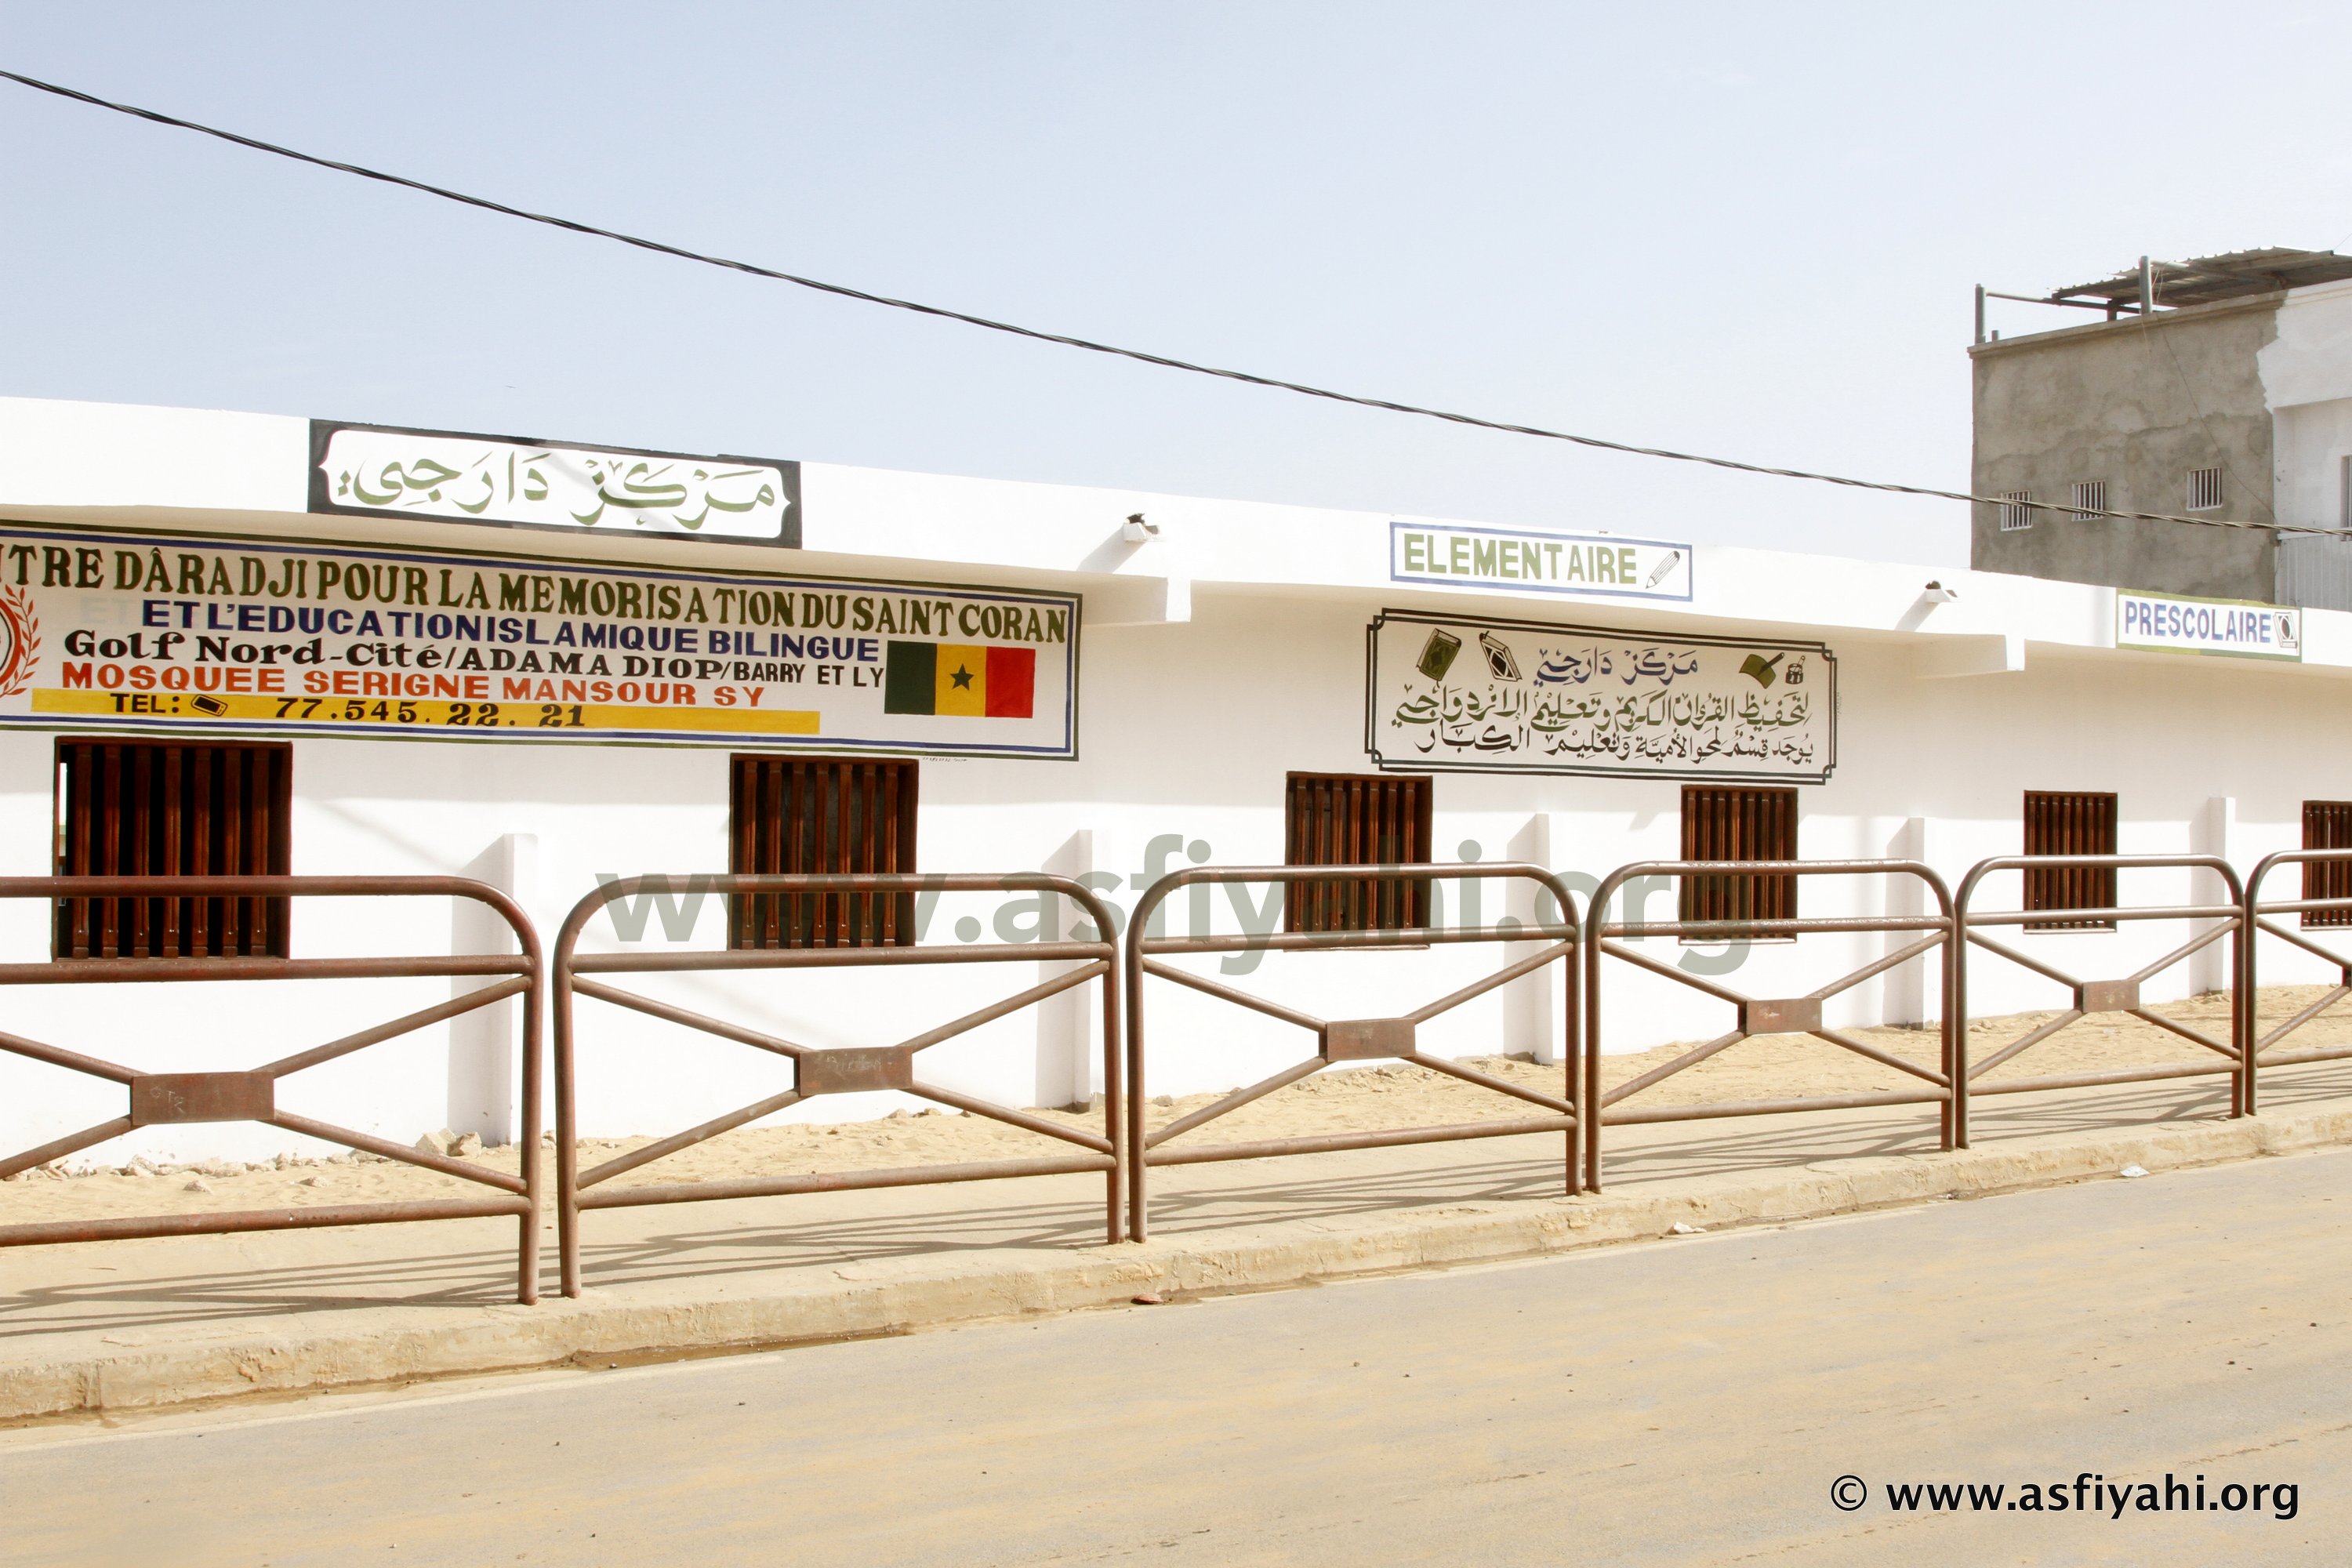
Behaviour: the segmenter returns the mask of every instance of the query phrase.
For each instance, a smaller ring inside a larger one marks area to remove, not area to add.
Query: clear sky
[[[696,247],[1045,327],[1389,397],[1773,463],[1965,489],[1971,285],[2038,292],[2160,257],[2352,239],[2352,5],[1715,5],[1343,4],[179,5],[0,0],[0,64],[313,151]],[[1702,471],[1354,410],[1004,339],[640,254],[278,161],[0,84],[0,394],[215,406],[557,438],[1126,487],[1954,563],[1966,557],[1964,508]],[[1994,321],[2011,333],[2074,321],[2075,313],[2008,305]]]

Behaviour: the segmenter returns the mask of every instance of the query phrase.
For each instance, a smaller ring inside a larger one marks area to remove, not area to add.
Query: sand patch
[[[495,1190],[396,1162],[348,1155],[252,1167],[212,1162],[195,1168],[107,1170],[79,1175],[28,1171],[0,1187],[0,1224],[488,1195]],[[1075,1146],[975,1115],[928,1112],[839,1124],[801,1123],[740,1129],[614,1179],[625,1185],[1036,1157],[1076,1151]],[[1417,1066],[1390,1065],[1328,1070],[1274,1092],[1182,1137],[1198,1144],[1543,1116],[1543,1108]],[[1769,1036],[1746,1039],[1622,1102],[1622,1108],[1777,1100],[1928,1088],[1922,1079],[1809,1036]],[[2204,1047],[2129,1015],[2102,1015],[2078,1021],[1988,1076],[1983,1082],[2222,1058]],[[1874,1027],[1849,1032],[1889,1055],[1932,1068],[1939,1047],[1933,1029]],[[1465,1058],[1465,1066],[1553,1096],[1563,1092],[1563,1068],[1513,1058]],[[1970,1052],[1980,1062],[2005,1043],[2057,1016],[2047,1011],[1979,1021],[1972,1028]],[[2221,1039],[2228,1036],[2227,998],[2212,994],[2152,1008]],[[1626,1083],[1690,1050],[1689,1042],[1601,1060],[1604,1089]],[[2263,992],[2260,1024],[2268,1029],[2326,994],[2324,987],[2284,987]],[[2352,1044],[2352,1008],[2318,1018],[2294,1036],[2294,1047]],[[1147,1107],[1147,1125],[1159,1129],[1222,1096],[1156,1097]],[[654,1141],[646,1137],[583,1140],[578,1154],[583,1170]],[[1055,1124],[1102,1133],[1100,1109],[1033,1110]],[[518,1172],[519,1149],[486,1149],[471,1158],[486,1170]]]

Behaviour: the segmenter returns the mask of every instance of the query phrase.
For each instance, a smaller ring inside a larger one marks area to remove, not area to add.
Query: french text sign
[[[638,742],[1051,757],[1074,757],[1079,599],[1073,595],[757,574],[642,570],[530,558],[0,527],[0,726],[393,735],[515,741]],[[902,700],[916,669],[927,700]]]

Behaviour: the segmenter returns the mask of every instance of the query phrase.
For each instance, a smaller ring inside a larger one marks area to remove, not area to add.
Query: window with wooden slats
[[[1359,865],[1398,866],[1431,864],[1433,778],[1425,775],[1349,775],[1288,773],[1286,795],[1286,864],[1292,866]],[[1399,876],[1317,879],[1291,884],[1285,896],[1285,931],[1294,932],[1349,931],[1416,928],[1427,924],[1431,909],[1429,879]]]
[[[1797,859],[1798,795],[1793,788],[1687,785],[1682,792],[1682,858],[1686,860],[1746,861]],[[1680,879],[1679,918],[1685,921],[1767,921],[1796,918],[1798,878],[1794,873],[1733,872],[1686,875]],[[1760,932],[1762,939],[1794,936],[1792,930]]]
[[[738,874],[910,874],[916,870],[918,763],[907,760],[738,754],[731,758],[730,869]],[[729,901],[729,946],[734,949],[913,946],[915,940],[915,894],[905,892],[732,895]]]
[[[2076,792],[2026,792],[2024,798],[2024,854],[2031,856],[2105,856],[2117,853],[2117,797],[2114,794]],[[2113,908],[2116,900],[2117,878],[2115,868],[2029,868],[2024,873],[2025,910]],[[2114,920],[2090,920],[2028,922],[2026,931],[2116,930]]]
[[[201,743],[62,738],[56,746],[55,871],[60,876],[282,876],[290,872],[290,747],[283,743]],[[58,899],[54,914],[53,952],[59,959],[288,956],[290,900],[283,898],[184,898],[148,897]]]
[[[2303,847],[2306,849],[2352,849],[2352,801],[2305,801],[2303,805]],[[2352,861],[2305,863],[2302,897],[2306,900],[2352,899]],[[2305,927],[2352,927],[2352,909],[2303,911],[2301,922]]]

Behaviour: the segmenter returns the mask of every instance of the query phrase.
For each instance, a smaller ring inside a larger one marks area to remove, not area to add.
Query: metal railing
[[[2274,853],[2263,858],[2246,879],[2244,891],[2245,923],[2242,953],[2241,1007],[2245,1074],[2241,1107],[2249,1115],[2258,1110],[2259,1073],[2266,1068],[2352,1058],[2352,1044],[2305,1047],[2291,1051],[2279,1049],[2280,1043],[2352,993],[2352,960],[2270,917],[2291,914],[2324,913],[2341,916],[2352,926],[2352,898],[2296,899],[2263,903],[2260,889],[2273,868],[2281,865],[2338,865],[2352,863],[2352,848]],[[2269,1032],[2262,1033],[2259,1026],[2257,969],[2261,935],[2270,934],[2329,963],[2337,968],[2337,979],[2327,994]]]
[[[1127,990],[1129,1238],[1147,1238],[1150,1167],[1557,1131],[1566,1135],[1566,1188],[1577,1189],[1579,1040],[1575,952],[1580,930],[1572,893],[1554,873],[1530,863],[1497,862],[1400,866],[1189,868],[1165,875],[1141,894],[1124,942]],[[1149,934],[1152,915],[1171,892],[1192,884],[1293,884],[1325,881],[1395,881],[1407,876],[1417,881],[1525,879],[1549,893],[1559,915],[1525,926],[1381,928],[1354,931],[1155,937]],[[1480,942],[1547,942],[1542,949],[1407,1015],[1328,1021],[1161,962],[1161,955],[1274,951],[1332,951],[1426,946]],[[1542,1116],[1399,1130],[1301,1136],[1181,1148],[1167,1147],[1171,1141],[1341,1061],[1402,1060],[1538,1107]],[[1235,1090],[1154,1131],[1146,1131],[1145,977],[1163,979],[1309,1031],[1317,1037],[1316,1054],[1256,1083]],[[1418,1050],[1417,1028],[1441,1015],[1564,958],[1566,1001],[1562,1027],[1563,1093],[1549,1095]]]
[[[1968,1147],[1968,1104],[1972,1096],[2100,1086],[2227,1073],[2231,1077],[2231,1115],[2247,1114],[2252,1105],[2243,1045],[2250,1005],[2245,997],[2245,899],[2236,871],[2218,856],[2003,856],[1979,862],[1966,874],[1953,901],[1965,945],[1953,974],[1948,1012],[1959,1032],[1966,1082],[1958,1104],[1958,1147]],[[1999,871],[2069,870],[2205,869],[2221,876],[2229,892],[2228,903],[2135,907],[2116,903],[2094,908],[1976,912],[1969,906],[1983,879]],[[1979,1080],[2088,1015],[2122,1012],[2179,1036],[2223,1058],[2219,1064],[2202,1060],[1988,1082]],[[1983,927],[2058,928],[2171,920],[2218,921],[2180,945],[2120,980],[2084,980],[2010,944],[1979,934]],[[2066,987],[2074,994],[2071,1007],[2001,1046],[1979,1062],[1972,1059],[1969,1038],[1969,978],[1973,950],[1980,948]],[[2226,1043],[2141,1005],[2145,982],[2226,936],[2231,944],[2228,972],[2232,978],[2230,1039]]]
[[[1105,1173],[1107,1239],[1120,1237],[1124,1142],[1115,919],[1097,896],[1071,879],[1041,873],[640,876],[609,882],[576,903],[561,928],[551,969],[557,1124],[559,1235],[563,1292],[580,1295],[580,1213],[587,1209],[1091,1172]],[[684,886],[739,896],[1034,891],[1057,893],[1077,906],[1095,925],[1097,940],[931,946],[846,946],[738,949],[719,952],[578,953],[577,943],[589,921],[617,899]],[[613,986],[592,975],[1071,961],[1078,967],[893,1045],[816,1048]],[[619,1187],[605,1186],[614,1178],[818,1095],[892,1089],[1041,1134],[1084,1151],[1065,1156]],[[584,996],[785,1058],[793,1064],[793,1086],[581,1172],[577,1167],[574,996]],[[914,1057],[920,1051],[1100,977],[1103,983],[1105,1136],[916,1079]]]
[[[1948,979],[1955,968],[1958,931],[1951,894],[1937,873],[1921,862],[1903,860],[1737,862],[1648,861],[1619,868],[1593,893],[1584,990],[1586,1099],[1597,1109],[1586,1135],[1585,1190],[1599,1192],[1602,1182],[1601,1131],[1604,1126],[1926,1103],[1937,1104],[1942,1147],[1953,1148],[1961,1126],[1964,1090],[1948,1008],[1940,1029],[1938,1067],[1929,1068],[1823,1025],[1824,1003],[1858,984],[1941,950]],[[1636,877],[1763,876],[1908,877],[1935,896],[1935,914],[1610,922],[1605,912],[1621,888]],[[1804,1033],[1922,1081],[1920,1089],[1808,1096],[1782,1100],[1640,1107],[1618,1111],[1612,1108],[1754,1036]],[[1926,934],[1801,996],[1759,999],[1623,946],[1624,939],[1656,936],[1706,942],[1789,938],[1822,932]],[[1719,1000],[1738,1009],[1735,1027],[1604,1093],[1601,1082],[1603,957],[1612,957]]]
[[[0,900],[446,897],[486,904],[515,932],[516,954],[390,958],[114,957],[0,964],[0,986],[478,976],[490,983],[462,995],[247,1069],[156,1074],[2,1032],[0,1050],[124,1086],[129,1102],[123,1114],[0,1161],[0,1177],[47,1163],[147,1125],[253,1121],[490,1187],[506,1196],[470,1200],[425,1200],[0,1225],[0,1247],[444,1219],[512,1216],[519,1220],[518,1300],[537,1300],[538,1249],[541,950],[535,929],[511,898],[485,883],[459,878],[276,876],[212,877],[85,877],[0,878]],[[293,1113],[276,1105],[276,1084],[289,1076],[514,996],[522,996],[520,1173],[514,1175]]]

